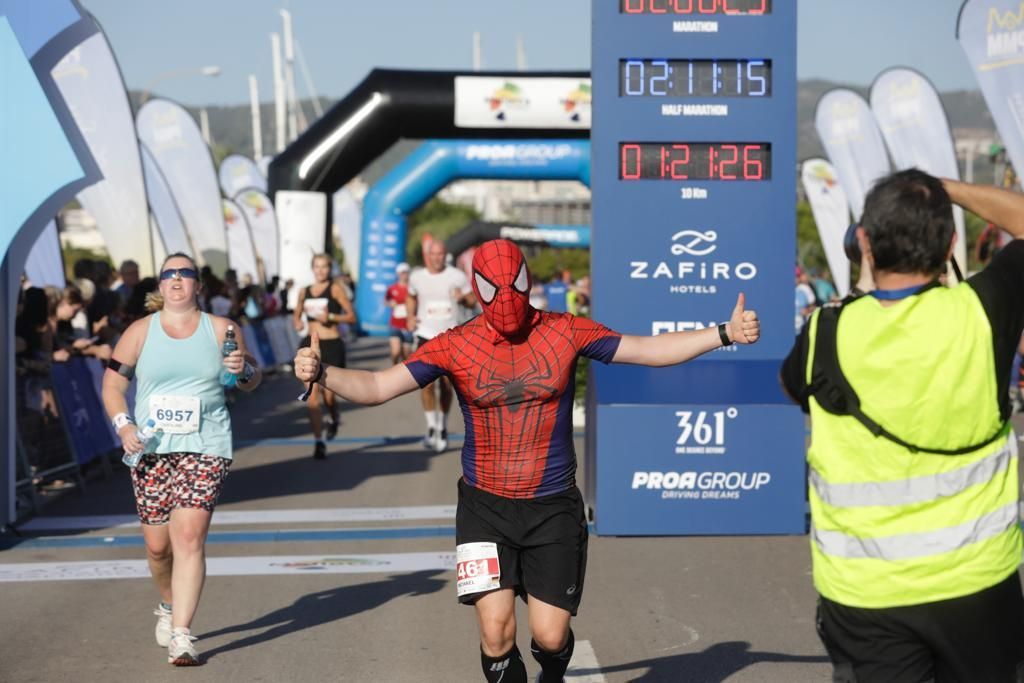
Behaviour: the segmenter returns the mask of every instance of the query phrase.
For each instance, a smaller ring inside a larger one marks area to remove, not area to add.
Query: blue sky
[[[162,79],[154,90],[187,104],[238,104],[248,102],[247,74],[257,74],[262,101],[272,101],[270,33],[281,29],[280,7],[292,11],[294,31],[319,94],[334,98],[342,97],[374,67],[469,69],[472,64],[472,32],[481,32],[484,69],[514,69],[516,36],[522,35],[529,69],[589,69],[590,47],[590,0],[79,0],[100,22],[110,39],[130,89],[143,89],[168,70],[197,70],[204,65],[220,65],[222,74],[215,78],[191,75]],[[897,65],[911,66],[928,75],[940,90],[975,89],[974,79],[954,35],[961,0],[799,0],[799,76],[866,85],[883,69]],[[295,73],[300,97],[309,94],[298,67]]]

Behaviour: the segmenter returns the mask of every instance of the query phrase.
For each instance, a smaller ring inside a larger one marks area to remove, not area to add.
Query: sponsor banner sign
[[[916,71],[906,68],[892,68],[877,76],[870,93],[871,107],[897,170],[916,168],[941,178],[959,179],[960,175],[951,131],[945,110],[937,92],[929,80]],[[966,238],[963,210],[954,205],[954,218],[958,240],[955,250],[955,255],[962,272],[966,272]]]
[[[221,188],[225,196],[230,199],[235,199],[242,190],[253,189],[266,193],[267,187],[267,179],[253,160],[243,155],[233,154],[224,158],[218,170],[218,176]]]
[[[332,217],[335,238],[342,248],[344,256],[344,261],[350,274],[357,280],[360,272],[362,208],[361,202],[346,188],[342,188],[332,196],[333,208]]]
[[[51,220],[39,235],[29,253],[25,266],[25,274],[31,284],[37,287],[43,287],[49,285],[63,289],[66,284],[62,254],[57,227],[55,220]]]
[[[957,37],[973,70],[987,105],[1005,145],[1009,157],[1015,168],[1024,169],[1024,2],[1020,0],[968,0],[961,9],[957,31]]]
[[[223,216],[227,238],[229,267],[235,270],[240,282],[247,276],[255,283],[261,283],[260,271],[248,223],[240,207],[232,200],[222,199]]]
[[[589,129],[591,120],[591,81],[585,78],[545,77],[496,77],[456,76],[455,81],[455,126],[466,128],[542,128]]]
[[[195,256],[195,251],[170,189],[155,159],[144,143],[140,145],[141,156],[147,194],[151,212],[161,236],[163,245],[167,253],[184,253]]]
[[[325,242],[324,227],[326,223],[327,195],[319,192],[280,191],[275,194],[275,202],[280,239],[279,258],[279,275],[282,282],[292,278],[295,284],[289,292],[289,308],[294,309],[298,296],[298,292],[313,281],[311,266],[312,256],[324,251]]]
[[[69,52],[52,70],[52,75],[74,119],[86,140],[103,176],[102,180],[82,190],[76,198],[94,219],[115,266],[130,258],[139,264],[141,276],[154,275],[156,269],[148,220],[149,213],[136,133],[131,109],[120,72],[111,49],[102,33],[96,33]]]
[[[212,159],[198,127],[187,111],[173,102],[155,98],[147,101],[138,111],[136,122],[139,138],[151,152],[165,180],[195,249],[195,257],[201,265],[209,265],[217,276],[222,276],[228,266],[227,243],[219,187]]]
[[[241,192],[234,198],[248,223],[256,254],[262,261],[267,281],[279,273],[279,256],[280,240],[276,215],[272,204],[268,196],[259,190],[252,189]]]
[[[604,448],[631,456],[604,460],[597,475],[597,493],[601,504],[596,512],[596,528],[599,534],[731,534],[804,533],[805,479],[801,463],[804,457],[804,415],[788,406],[736,404],[720,405],[598,405],[596,430]]]
[[[816,129],[828,156],[836,171],[840,183],[846,194],[854,220],[860,220],[866,195],[875,181],[891,172],[891,168],[882,134],[866,101],[854,91],[840,88],[829,91],[818,102],[815,119]]]
[[[415,572],[420,571],[449,571],[455,568],[455,553],[422,553],[409,553],[354,555],[216,557],[207,558],[207,576],[246,576]],[[110,560],[106,561],[41,562],[0,564],[0,582],[59,581],[121,579],[150,579],[150,574],[146,560]]]
[[[814,158],[803,162],[801,170],[801,180],[817,226],[819,234],[836,288],[840,297],[845,297],[850,289],[850,264],[845,254],[843,243],[846,232],[850,224],[848,201],[833,166],[826,159]]]

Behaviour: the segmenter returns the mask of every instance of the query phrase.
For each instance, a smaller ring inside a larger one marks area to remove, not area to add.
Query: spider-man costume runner
[[[464,478],[468,485],[507,498],[533,498],[563,491],[573,486],[576,464],[571,425],[576,359],[581,355],[608,363],[615,355],[621,336],[596,322],[566,314],[540,312],[529,306],[530,277],[520,250],[511,242],[500,240],[485,243],[473,257],[473,286],[485,314],[433,339],[418,349],[405,363],[421,387],[446,374],[452,378],[463,411],[466,433],[462,454]]]
[[[575,482],[576,463],[571,430],[574,369],[580,354],[601,361],[659,366],[680,363],[732,342],[753,343],[760,334],[755,312],[745,311],[742,293],[729,321],[715,328],[647,337],[620,335],[597,323],[568,314],[539,312],[529,305],[530,275],[522,253],[512,242],[497,240],[483,244],[474,255],[472,285],[484,315],[426,341],[403,365],[374,373],[325,366],[320,360],[317,343],[296,353],[295,372],[300,380],[318,383],[356,403],[377,404],[421,387],[444,375],[451,377],[461,405],[466,427],[456,521],[457,589],[460,602],[475,605],[480,626],[482,670],[489,683],[526,683],[526,668],[515,642],[515,595],[528,596],[533,655],[543,669],[537,681],[562,681],[575,644],[569,622],[580,604],[586,566],[587,530],[583,501]]]

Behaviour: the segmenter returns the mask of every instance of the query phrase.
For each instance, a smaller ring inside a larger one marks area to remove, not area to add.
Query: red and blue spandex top
[[[575,485],[576,460],[572,431],[572,416],[577,358],[581,355],[607,364],[612,361],[622,336],[598,323],[566,313],[537,312],[533,313],[525,339],[512,342],[489,329],[481,316],[433,338],[418,349],[405,363],[421,388],[445,375],[451,378],[463,412],[466,432],[462,453],[463,476],[467,484],[505,498],[535,498],[567,490]]]

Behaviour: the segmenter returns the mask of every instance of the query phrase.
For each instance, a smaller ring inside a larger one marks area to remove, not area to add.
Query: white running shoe
[[[429,428],[427,433],[422,440],[422,444],[425,449],[430,450],[435,449],[436,439],[436,433],[434,428]]]
[[[158,617],[155,630],[156,641],[160,647],[168,647],[171,639],[172,629],[172,614],[171,610],[165,609],[161,603],[152,613]]]
[[[433,450],[437,453],[444,452],[447,448],[448,443],[447,438],[447,431],[442,429],[437,436],[433,444]]]
[[[168,648],[168,663],[177,666],[196,666],[200,664],[198,653],[192,643],[196,638],[190,635],[189,629],[183,628],[177,628],[173,630],[170,642]]]

